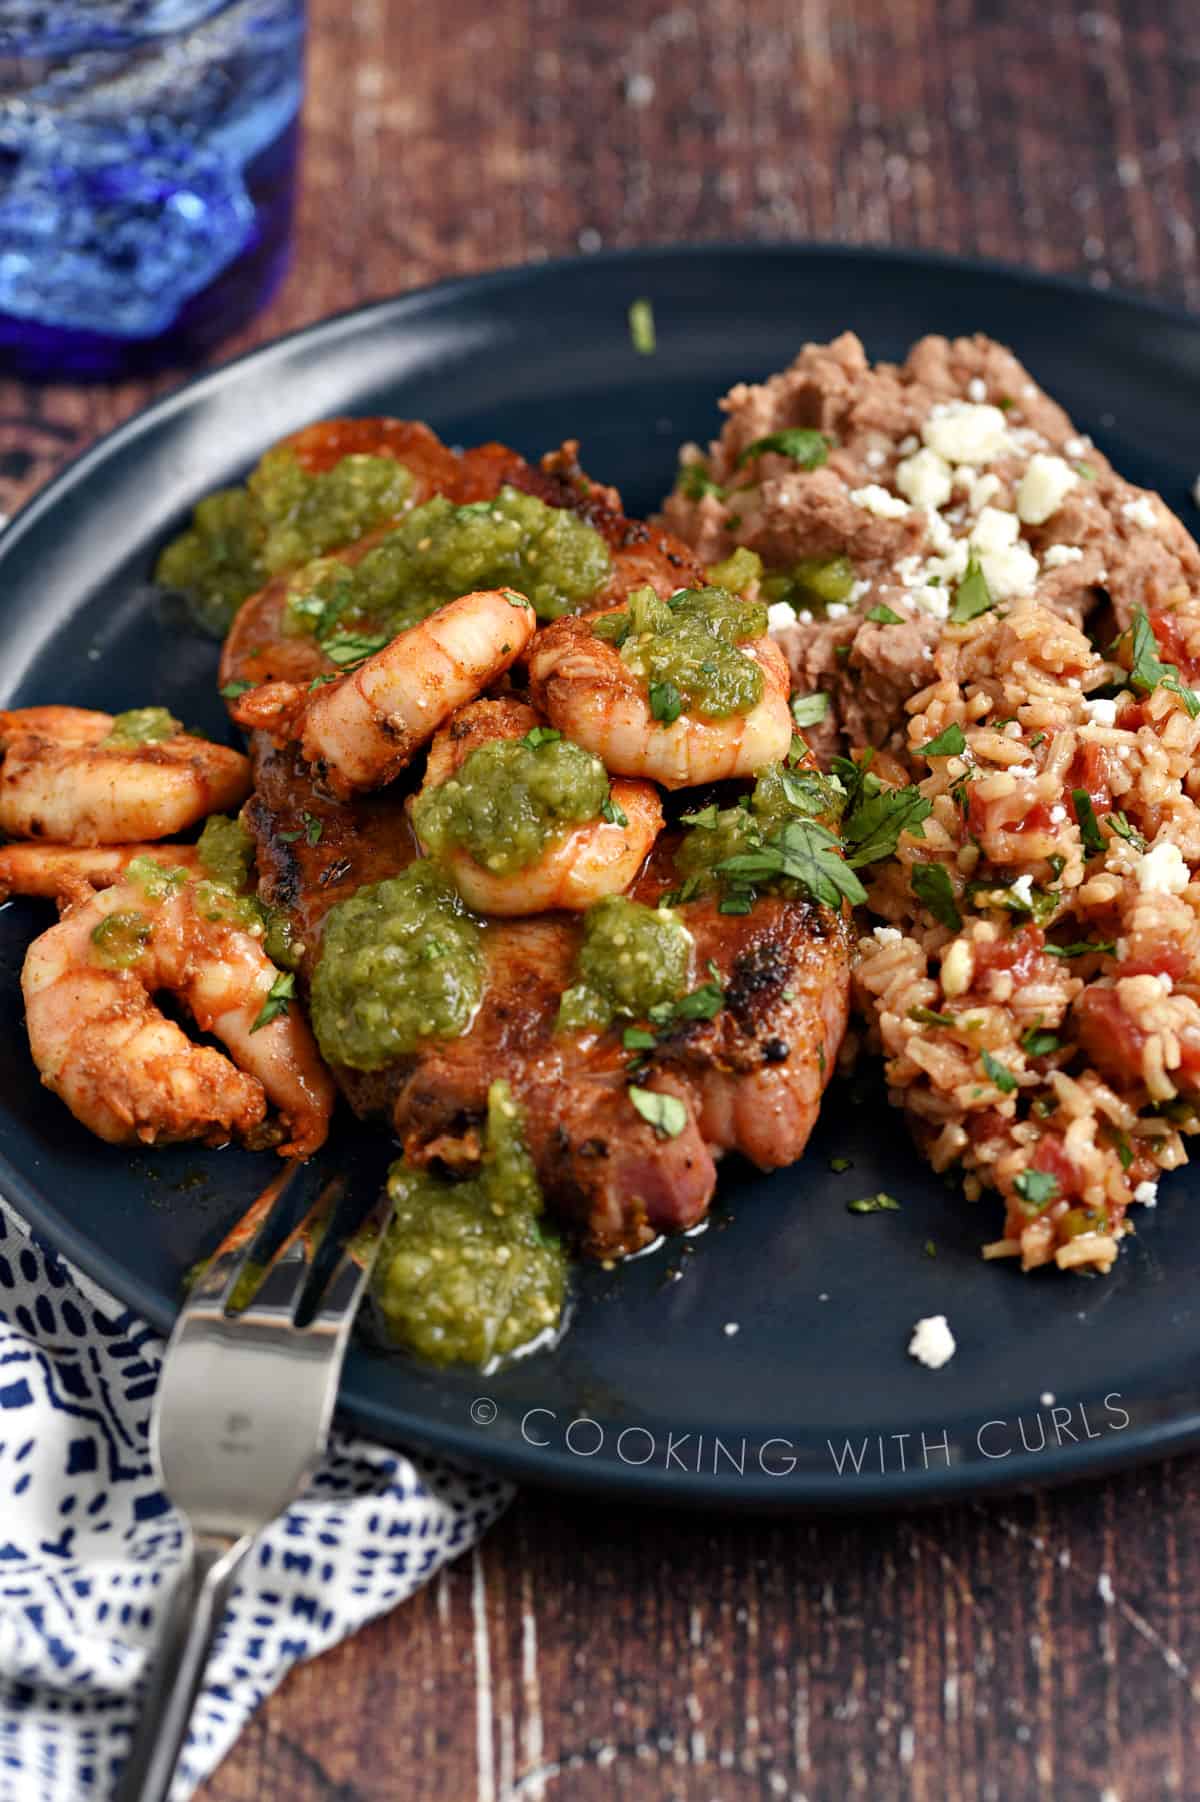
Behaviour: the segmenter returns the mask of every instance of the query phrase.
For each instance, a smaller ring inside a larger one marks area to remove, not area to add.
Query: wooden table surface
[[[904,1517],[773,1522],[668,1517],[525,1494],[483,1546],[400,1610],[285,1682],[202,1793],[203,1802],[601,1802],[800,1802],[990,1802],[1145,1802],[1200,1794],[1200,1458],[1069,1491]],[[997,256],[1200,304],[1200,131],[1188,109],[1200,74],[1200,21],[1190,0],[638,0],[607,7],[580,0],[315,0],[296,263],[273,303],[222,355],[332,311],[446,274],[611,245],[723,236],[902,242]],[[10,510],[75,450],[147,397],[150,385],[68,390],[0,383],[0,508]]]

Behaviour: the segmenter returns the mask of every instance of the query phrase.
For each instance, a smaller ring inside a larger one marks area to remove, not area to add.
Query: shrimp
[[[116,846],[77,847],[37,842],[0,846],[0,902],[14,894],[48,899],[75,895],[82,886],[105,888],[121,879],[132,860],[145,856],[170,868],[183,867],[192,870],[199,864],[195,845],[138,843]]]
[[[96,711],[53,705],[0,712],[0,829],[13,837],[86,847],[168,837],[195,824],[211,812],[238,807],[250,790],[250,761],[241,753],[178,730],[168,714],[161,715],[168,735],[150,742],[121,738],[119,717]]]
[[[453,712],[475,698],[522,655],[536,628],[536,614],[526,599],[510,589],[470,592],[441,607],[340,678],[310,692],[288,682],[270,682],[246,693],[234,706],[234,718],[246,728],[262,728],[278,736],[298,738],[302,755],[340,797],[388,784]]]
[[[235,1134],[253,1145],[274,1142],[279,1130],[262,1127],[270,1102],[282,1115],[281,1155],[309,1156],[326,1137],[334,1097],[333,1084],[298,1007],[275,1012],[267,1003],[281,976],[252,932],[198,903],[196,884],[185,876],[134,867],[136,873],[74,905],[28,949],[21,978],[31,1050],[44,1084],[60,1097],[81,1123],[108,1143],[169,1142],[197,1139],[219,1144]],[[211,1047],[196,1045],[155,1006],[152,995],[165,988],[185,1002],[199,1028],[223,1041],[233,1061]]]
[[[617,650],[592,632],[590,620],[564,617],[538,634],[528,658],[531,694],[555,727],[598,755],[614,775],[649,777],[672,790],[738,776],[749,776],[787,755],[792,735],[789,668],[781,650],[768,636],[745,642],[740,649],[760,665],[764,679],[762,698],[745,713],[712,720],[687,711],[667,725],[652,715],[647,683],[626,664]]]
[[[530,865],[505,875],[487,869],[465,850],[452,849],[441,857],[466,905],[485,914],[513,917],[555,910],[584,911],[603,896],[624,892],[636,876],[664,825],[658,794],[650,782],[617,779],[610,786],[612,821],[600,818],[564,828]],[[520,738],[544,722],[532,707],[512,697],[479,701],[461,711],[432,740],[421,794],[425,794],[451,779],[474,750],[490,740]]]

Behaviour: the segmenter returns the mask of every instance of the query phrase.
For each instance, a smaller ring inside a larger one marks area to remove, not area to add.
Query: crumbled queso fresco
[[[945,1316],[941,1314],[921,1319],[916,1323],[908,1346],[909,1355],[928,1368],[939,1369],[955,1355],[956,1343]]]

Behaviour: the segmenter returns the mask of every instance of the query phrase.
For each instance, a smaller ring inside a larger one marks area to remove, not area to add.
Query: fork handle
[[[166,1802],[213,1643],[223,1615],[233,1579],[253,1540],[250,1535],[236,1541],[198,1534],[192,1540],[190,1555],[172,1596],[164,1640],[152,1668],[127,1761],[113,1802]]]

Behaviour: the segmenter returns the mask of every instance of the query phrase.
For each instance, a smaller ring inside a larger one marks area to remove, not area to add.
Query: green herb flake
[[[937,1250],[935,1242],[931,1239],[927,1239],[924,1243],[923,1250],[925,1256],[932,1259],[936,1258],[937,1254]]]
[[[850,1158],[843,1156],[836,1156],[829,1159],[829,1167],[832,1172],[838,1174],[844,1173],[853,1167],[853,1162]]]
[[[1088,464],[1080,462],[1074,465],[1075,472],[1087,481],[1096,481],[1096,471]]]
[[[960,756],[966,749],[966,739],[961,725],[955,722],[926,744],[918,748],[917,754],[929,758],[937,756]]]
[[[1003,1094],[1014,1093],[1018,1086],[1017,1080],[1008,1068],[985,1049],[981,1059],[985,1072],[995,1087]]]
[[[956,587],[954,604],[948,616],[951,623],[958,624],[966,623],[981,615],[993,607],[994,602],[980,563],[975,557],[970,557],[966,570]]]
[[[235,700],[256,685],[246,680],[233,680],[220,687],[218,695],[227,700]]]
[[[1147,847],[1147,841],[1122,810],[1105,815],[1105,820],[1115,835],[1127,841],[1139,852],[1144,852]]]
[[[880,1191],[876,1194],[852,1200],[846,1204],[848,1211],[857,1214],[869,1214],[901,1211],[901,1203],[888,1193]]]
[[[1200,716],[1200,696],[1183,683],[1176,666],[1162,661],[1151,623],[1145,609],[1140,607],[1134,612],[1129,630],[1131,657],[1130,683],[1144,693],[1150,693],[1160,686],[1180,698],[1191,720]]]
[[[1022,1036],[1020,1042],[1022,1048],[1029,1056],[1038,1058],[1050,1055],[1062,1048],[1062,1041],[1056,1033],[1050,1030],[1034,1026],[1026,1031]]]
[[[1053,1173],[1028,1169],[1017,1174],[1014,1180],[1014,1187],[1019,1197],[1035,1212],[1040,1211],[1059,1195],[1060,1187],[1058,1179]]]
[[[824,434],[809,428],[787,428],[755,440],[742,451],[737,461],[737,467],[741,468],[749,461],[769,452],[788,457],[805,470],[813,470],[827,463],[829,444]]]
[[[830,696],[826,693],[820,692],[812,694],[793,697],[790,704],[792,715],[796,725],[802,728],[816,724],[827,716],[830,705]]]
[[[664,727],[671,725],[678,719],[683,711],[683,698],[675,684],[669,681],[650,683],[649,690],[649,704],[652,717],[661,722]]]
[[[955,1017],[949,1014],[937,1011],[921,1006],[915,1006],[908,1009],[907,1018],[915,1023],[940,1027],[953,1027],[956,1023]]]
[[[301,816],[304,823],[304,834],[306,842],[309,846],[315,846],[320,842],[323,832],[323,822],[307,811],[303,811]]]
[[[335,634],[322,641],[322,648],[326,656],[340,668],[345,669],[361,662],[386,647],[391,641],[390,635],[383,633],[369,635],[349,632]]]
[[[1115,949],[1115,941],[1100,941],[1080,940],[1065,945],[1047,944],[1043,947],[1047,954],[1064,959],[1072,959],[1093,954],[1111,954]]]
[[[932,804],[915,785],[897,789],[887,789],[872,775],[863,778],[858,794],[841,823],[847,861],[853,868],[861,868],[893,854],[903,832],[918,840],[924,838],[923,821],[932,813]]]
[[[939,923],[956,932],[962,928],[962,918],[957,905],[954,888],[948,870],[942,864],[915,864],[910,871],[910,885],[913,893]]]
[[[1107,848],[1107,842],[1100,828],[1090,795],[1086,789],[1076,788],[1071,792],[1085,853],[1090,857],[1103,855]]]
[[[715,802],[696,812],[680,815],[681,824],[691,828],[698,828],[710,830],[716,830],[719,824],[719,808]]]
[[[532,750],[536,750],[545,745],[558,742],[562,737],[561,732],[553,727],[539,725],[532,728],[520,741],[523,745]]]
[[[904,618],[885,604],[879,603],[865,614],[865,618],[870,622],[883,625],[892,625],[904,623]]]
[[[279,973],[271,986],[261,1011],[250,1028],[251,1033],[257,1032],[288,1012],[291,1001],[294,997],[296,978],[293,972]]]
[[[684,1103],[675,1096],[630,1085],[627,1092],[632,1103],[639,1115],[664,1138],[677,1138],[686,1129],[688,1114]]]
[[[658,1043],[656,1037],[652,1032],[640,1027],[626,1027],[622,1036],[623,1047],[627,1050],[634,1050],[638,1051],[654,1049]]]
[[[614,801],[610,792],[600,807],[601,818],[607,823],[623,828],[629,826],[628,817],[624,810]]]
[[[759,883],[775,876],[791,877],[801,883],[816,901],[837,909],[845,899],[855,906],[865,904],[866,890],[841,856],[838,838],[813,819],[789,820],[765,845],[724,860],[716,866],[717,872],[745,884]]]
[[[653,307],[649,298],[639,297],[631,303],[628,310],[629,335],[634,349],[640,355],[652,355],[657,351],[656,331]]]

